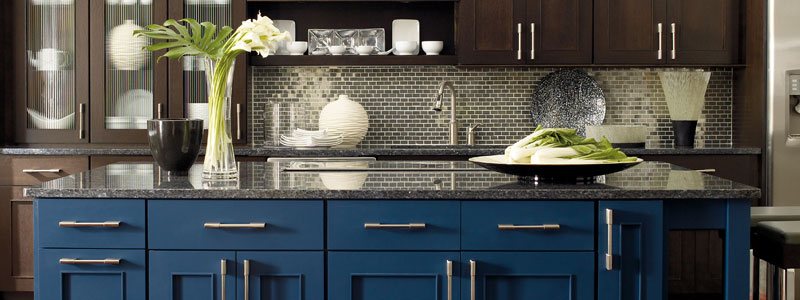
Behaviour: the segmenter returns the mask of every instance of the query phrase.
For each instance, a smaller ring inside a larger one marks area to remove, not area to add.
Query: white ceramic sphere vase
[[[134,31],[144,29],[132,20],[125,20],[124,23],[113,28],[109,31],[108,38],[107,50],[109,58],[115,69],[122,70],[139,70],[146,64],[148,56],[148,52],[143,48],[149,44],[149,38],[142,36],[134,36]]]
[[[334,133],[342,134],[343,138],[343,143],[336,148],[350,148],[354,147],[362,141],[366,135],[369,127],[369,119],[366,111],[361,104],[351,100],[347,95],[339,95],[338,100],[331,102],[324,107],[320,113],[319,120],[319,130],[328,130]]]

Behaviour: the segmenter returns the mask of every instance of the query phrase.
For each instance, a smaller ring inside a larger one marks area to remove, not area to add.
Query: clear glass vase
[[[238,179],[239,174],[233,147],[233,141],[231,137],[231,119],[230,114],[233,73],[235,60],[214,60],[206,57],[203,61],[206,77],[209,107],[208,126],[208,136],[203,167],[203,178],[209,180],[233,180]]]

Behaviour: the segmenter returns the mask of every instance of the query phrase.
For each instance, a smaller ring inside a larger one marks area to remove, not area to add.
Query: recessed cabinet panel
[[[526,57],[534,64],[590,64],[592,60],[592,0],[535,0],[527,2],[528,8],[528,23],[525,28],[533,42],[525,52]]]
[[[102,250],[88,249],[46,249],[38,251],[38,284],[43,287],[37,290],[37,299],[60,300],[83,299],[132,300],[143,300],[147,299],[145,287],[146,283],[146,262],[144,250],[126,250],[106,249]]]
[[[460,62],[470,64],[520,64],[524,62],[523,49],[528,37],[525,19],[525,1],[519,0],[465,0],[460,2],[459,19],[460,35],[459,50]]]
[[[595,57],[595,63],[644,64],[660,64],[665,62],[666,46],[662,41],[668,32],[666,21],[666,0],[596,0],[595,5],[595,37],[594,41]],[[659,24],[661,24],[661,30],[659,35]]]
[[[238,267],[237,284],[239,292],[238,299],[243,300],[255,299],[260,300],[305,300],[324,299],[324,280],[325,276],[324,267],[324,253],[320,251],[301,252],[264,251],[262,252],[237,252]],[[248,297],[244,298],[244,290],[247,286]]]
[[[668,12],[670,39],[670,51],[675,50],[674,58],[670,53],[670,61],[675,63],[696,64],[721,64],[732,63],[736,62],[737,32],[736,20],[738,11],[736,0],[706,0],[702,1],[688,0],[669,0],[668,5]],[[671,24],[675,24],[674,31]],[[672,38],[674,32],[674,45]]]
[[[235,252],[229,251],[222,252],[217,251],[149,251],[149,299],[170,300],[188,300],[205,299],[210,300],[235,299],[236,291],[236,265]]]

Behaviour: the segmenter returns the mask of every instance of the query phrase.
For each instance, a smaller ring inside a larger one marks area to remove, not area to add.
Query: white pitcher
[[[38,51],[34,57],[32,51],[28,51],[29,58],[31,65],[41,71],[54,71],[62,69],[68,65],[69,57],[68,52],[52,48],[43,48]]]

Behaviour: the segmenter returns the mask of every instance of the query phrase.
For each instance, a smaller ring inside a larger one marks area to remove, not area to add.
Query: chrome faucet
[[[451,93],[450,110],[449,132],[450,136],[450,145],[458,145],[458,125],[456,117],[456,91],[454,86],[452,82],[448,81],[442,81],[439,85],[438,91],[436,96],[434,105],[432,109],[434,111],[442,111],[443,102],[442,100],[444,92],[445,87],[449,88]]]

